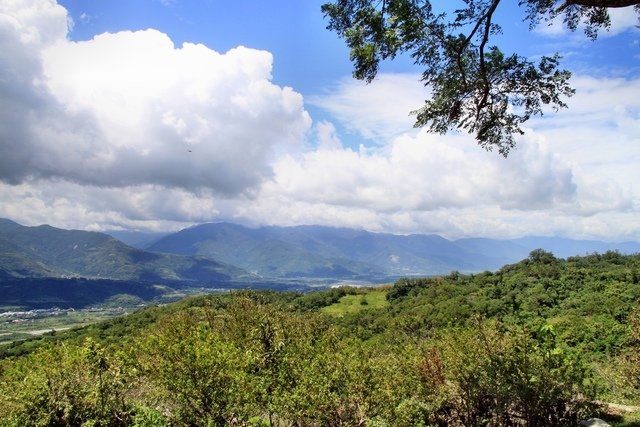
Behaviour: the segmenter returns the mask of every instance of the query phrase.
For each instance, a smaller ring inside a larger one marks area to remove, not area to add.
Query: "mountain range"
[[[271,226],[252,228],[230,223],[213,223],[198,225],[171,234],[151,234],[112,232],[113,236],[105,233],[58,229],[47,225],[27,227],[7,219],[0,219],[0,278],[74,277],[78,278],[153,281],[189,281],[209,284],[230,281],[247,281],[267,279],[303,279],[308,278],[342,280],[382,280],[402,276],[447,274],[452,271],[473,272],[496,269],[524,258],[534,249],[541,248],[563,258],[575,255],[616,250],[622,253],[640,253],[640,244],[634,242],[618,243],[545,237],[527,237],[509,240],[478,238],[449,240],[437,235],[398,235],[343,228],[316,226],[277,227]]]
[[[0,278],[39,278],[44,277],[67,278],[79,278],[148,281],[200,281],[204,282],[225,281],[246,275],[242,269],[202,257],[188,257],[170,254],[155,253],[131,247],[107,234],[75,230],[64,230],[45,225],[34,227],[26,227],[6,219],[0,219]]]
[[[347,278],[446,274],[452,271],[471,272],[497,269],[506,264],[515,263],[526,257],[534,249],[542,248],[562,258],[590,253],[616,250],[622,253],[640,253],[640,244],[633,242],[619,243],[546,237],[527,237],[509,240],[502,240],[483,238],[468,238],[451,241],[437,235],[398,235],[343,228],[317,226],[271,227],[251,228],[229,223],[211,223],[194,226],[160,238],[143,248],[155,252],[203,256],[240,267],[257,275],[267,277],[333,277]]]

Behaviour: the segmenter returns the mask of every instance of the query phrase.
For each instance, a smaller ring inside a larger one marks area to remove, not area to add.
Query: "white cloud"
[[[46,186],[31,182],[14,185],[0,183],[0,217],[11,218],[25,225],[37,225],[45,223],[64,228],[103,230],[115,229],[176,230],[197,223],[213,221],[221,217],[232,218],[233,209],[228,200],[217,197],[208,190],[202,190],[196,193],[178,188],[168,188],[155,185],[145,185],[116,188],[98,187],[59,180],[46,182]]]
[[[337,131],[335,127],[331,122],[326,121],[322,121],[317,123],[315,127],[318,143],[318,148],[322,150],[338,150],[343,148],[342,143],[340,139],[337,134]]]
[[[615,35],[625,31],[629,29],[633,29],[637,27],[640,23],[639,19],[638,14],[633,11],[629,6],[628,8],[613,8],[609,10],[611,21],[611,27],[609,31],[609,35]]]
[[[557,204],[572,204],[576,189],[570,168],[546,150],[542,143],[534,140],[528,141],[508,159],[480,150],[470,138],[437,136],[422,131],[416,136],[405,135],[394,140],[386,149],[355,151],[348,149],[321,149],[307,153],[299,159],[287,155],[274,165],[275,175],[273,181],[265,184],[259,198],[269,200],[293,200],[309,204],[354,209],[367,209],[383,216],[401,212],[431,212],[443,209],[453,209],[480,206],[498,206],[505,210],[517,209],[527,211],[553,207]]]
[[[11,133],[10,142],[3,144],[0,179],[14,183],[30,178],[58,178],[99,186],[120,186],[153,184],[194,190],[201,188],[228,195],[250,191],[271,175],[270,164],[274,148],[282,144],[299,144],[312,123],[302,104],[302,97],[291,89],[271,84],[271,53],[240,47],[221,55],[203,45],[186,43],[177,49],[167,35],[154,30],[100,34],[89,41],[71,42],[66,39],[67,22],[65,10],[50,2],[42,1],[25,7],[16,3],[13,9],[5,7],[1,29],[5,46],[2,63],[6,76],[0,82],[3,108],[0,114],[0,125]]]
[[[534,120],[529,124],[548,139],[550,148],[561,157],[578,166],[587,174],[593,177],[599,177],[610,184],[626,187],[633,185],[640,179],[640,136],[640,79],[604,78],[596,78],[585,76],[577,76],[571,81],[577,92],[569,101],[569,108],[539,119]],[[637,188],[634,197],[638,197]]]
[[[622,8],[609,8],[608,11],[611,21],[611,25],[609,29],[603,29],[598,32],[598,37],[611,37],[632,29],[635,29],[639,23],[638,14],[634,11],[633,6]],[[536,32],[545,36],[554,38],[561,37],[567,37],[571,32],[563,23],[563,17],[559,16],[549,23],[542,23],[535,28]],[[580,40],[585,38],[582,33],[578,35]],[[579,28],[578,31],[583,32]]]
[[[457,237],[466,235],[503,236],[519,236],[525,234],[556,234],[568,236],[611,239],[640,238],[640,231],[632,218],[638,215],[640,172],[637,167],[640,157],[638,99],[640,80],[606,79],[579,77],[573,81],[579,92],[571,101],[570,109],[535,120],[508,159],[481,150],[469,135],[432,135],[424,131],[404,133],[382,146],[357,151],[336,145],[325,144],[301,156],[285,156],[274,166],[275,176],[272,182],[267,182],[253,204],[243,206],[242,215],[274,223],[317,223],[350,226],[355,224],[372,230],[406,232],[435,232]],[[361,94],[344,83],[343,91],[330,94],[330,99],[341,99],[340,118],[350,117],[359,129],[370,129],[371,134],[381,135],[401,120],[361,121],[369,117],[384,117],[387,104],[371,104],[356,98]],[[394,76],[383,76],[387,83],[379,94],[369,93],[367,100],[387,94],[390,103],[405,104],[413,95],[393,88]],[[328,125],[325,133],[337,139],[334,128]],[[397,80],[398,88],[407,87],[405,78]],[[404,94],[406,99],[394,101],[392,94]],[[329,102],[315,100],[320,105],[334,106]],[[361,105],[369,105],[364,113]]]
[[[409,112],[420,108],[429,94],[419,80],[419,76],[415,74],[380,74],[373,82],[369,84],[349,78],[343,79],[329,92],[321,96],[315,96],[310,99],[311,104],[321,107],[335,116],[347,129],[357,132],[366,138],[374,139],[383,142],[412,129],[415,119]]]
[[[108,228],[175,229],[199,222],[227,220],[259,224],[325,224],[406,233],[437,233],[452,237],[470,236],[515,237],[527,234],[556,234],[575,237],[639,240],[640,178],[640,79],[610,79],[579,76],[572,81],[579,91],[570,101],[570,109],[528,122],[530,128],[508,159],[482,150],[469,135],[456,134],[441,136],[414,129],[409,111],[420,107],[428,95],[417,75],[383,74],[370,86],[346,78],[325,95],[314,97],[311,102],[334,116],[313,126],[298,92],[272,84],[270,53],[241,47],[222,54],[196,43],[176,47],[167,35],[154,30],[99,35],[89,41],[73,42],[66,39],[69,22],[65,10],[51,1],[35,1],[0,5],[0,215],[29,225],[47,223],[61,227],[103,230]],[[374,147],[349,148],[349,134],[340,136],[333,122],[376,142]]]

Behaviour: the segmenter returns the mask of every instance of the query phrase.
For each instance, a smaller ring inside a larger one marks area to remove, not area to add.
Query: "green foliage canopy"
[[[328,28],[344,38],[350,50],[350,57],[354,64],[354,77],[371,82],[376,75],[381,60],[392,59],[399,54],[408,53],[417,65],[423,67],[422,82],[431,89],[431,97],[423,107],[413,112],[416,116],[416,127],[427,126],[431,132],[445,133],[451,129],[459,129],[474,134],[480,146],[490,150],[495,148],[506,157],[515,144],[514,135],[523,133],[521,125],[534,115],[542,115],[544,105],[557,109],[567,106],[563,99],[575,93],[569,84],[570,71],[560,69],[560,55],[544,56],[536,63],[516,53],[506,55],[498,46],[490,44],[491,37],[501,33],[501,27],[494,20],[494,15],[502,0],[464,0],[464,6],[449,15],[434,12],[431,0],[336,0],[322,5],[322,11],[329,20]],[[635,5],[635,10],[640,13],[640,6],[637,0],[520,0],[518,4],[526,9],[526,18],[532,27],[543,21],[548,22],[560,15],[570,29],[574,30],[584,21],[586,35],[595,40],[599,29],[610,27],[608,8]]]

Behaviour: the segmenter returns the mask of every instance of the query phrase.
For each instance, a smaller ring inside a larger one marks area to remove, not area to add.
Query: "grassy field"
[[[338,317],[344,316],[346,314],[356,313],[365,309],[380,309],[389,304],[386,298],[387,289],[373,289],[371,290],[364,290],[360,293],[353,295],[347,295],[341,298],[338,303],[322,308],[322,311],[330,315]]]

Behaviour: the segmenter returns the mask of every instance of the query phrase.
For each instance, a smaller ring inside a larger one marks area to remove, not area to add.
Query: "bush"
[[[110,354],[91,339],[87,339],[82,346],[57,345],[49,349],[41,350],[8,366],[3,373],[0,383],[0,420],[6,425],[35,426],[47,425],[64,426],[88,426],[92,425],[125,426],[130,420],[132,409],[125,401],[124,395],[131,385],[131,376],[125,362],[116,354]]]
[[[594,409],[589,402],[595,397],[590,372],[577,356],[558,344],[552,328],[545,325],[534,333],[524,330],[497,331],[497,324],[482,322],[475,327],[466,329],[458,328],[443,333],[438,345],[425,352],[421,372],[428,389],[425,399],[435,408],[431,420],[439,425],[458,425],[469,426],[482,425],[571,426]]]

